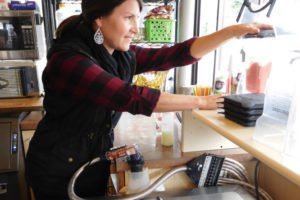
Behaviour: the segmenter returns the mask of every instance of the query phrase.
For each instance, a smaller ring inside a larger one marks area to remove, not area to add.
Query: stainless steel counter
[[[241,187],[237,185],[229,185],[227,186],[205,187],[193,189],[191,190],[177,191],[169,192],[158,192],[150,194],[151,195],[143,200],[255,200],[255,198],[253,197]],[[118,197],[100,197],[98,198],[93,198],[89,200],[101,200],[118,199]]]

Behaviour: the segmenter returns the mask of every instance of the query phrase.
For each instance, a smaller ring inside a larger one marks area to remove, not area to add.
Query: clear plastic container
[[[242,58],[243,56],[241,65],[245,68],[241,70],[241,79],[238,86],[237,92],[238,94],[251,93],[265,93],[266,85],[267,85],[267,81],[270,75],[274,57],[276,53],[274,49],[275,38],[249,38],[241,40],[242,45],[241,49],[242,55],[241,53]]]
[[[147,188],[150,184],[149,176],[148,172],[148,168],[143,168],[143,171],[139,172],[133,172],[129,171],[128,188],[130,194],[139,192]]]
[[[269,78],[265,95],[265,99],[264,106],[263,115],[257,120],[255,130],[254,139],[273,148],[282,152],[287,138],[288,132],[287,130],[290,119],[291,106],[294,98],[295,91],[297,84],[297,77],[295,71],[295,67],[289,64],[286,59],[281,59],[281,61],[278,59],[275,66],[273,67],[270,78]]]
[[[287,155],[295,157],[299,159],[300,157],[300,107],[300,87],[296,88],[294,93],[290,108],[289,117],[287,127],[287,137],[285,141],[284,148],[284,153]],[[300,62],[299,60],[298,65],[298,66],[294,65],[294,83],[296,83],[296,78],[298,77],[296,76],[300,74],[299,64],[300,66]]]
[[[161,126],[162,136],[161,142],[163,146],[171,146],[173,145],[174,135],[174,113],[170,112],[166,113],[163,113]]]

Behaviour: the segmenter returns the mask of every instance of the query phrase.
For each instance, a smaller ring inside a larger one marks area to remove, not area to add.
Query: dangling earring
[[[101,28],[98,28],[94,35],[94,39],[95,43],[100,45],[101,44],[103,43],[104,39],[103,35],[100,29]]]

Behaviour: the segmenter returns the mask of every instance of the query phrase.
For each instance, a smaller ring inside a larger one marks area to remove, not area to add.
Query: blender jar
[[[241,41],[243,45],[242,50],[244,53],[243,65],[245,68],[242,73],[241,79],[238,86],[237,93],[241,94],[246,93],[265,93],[266,85],[267,85],[267,81],[270,75],[272,66],[272,59],[274,58],[275,52],[273,49],[275,38],[246,38]]]

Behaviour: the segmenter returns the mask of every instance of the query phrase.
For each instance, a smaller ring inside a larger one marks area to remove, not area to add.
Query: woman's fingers
[[[237,37],[242,36],[248,34],[256,34],[260,32],[260,30],[268,30],[273,29],[273,26],[268,24],[252,22],[253,23],[249,23],[234,25],[230,27],[234,29],[233,31],[236,35]]]
[[[199,97],[201,103],[200,104],[199,109],[204,110],[212,110],[216,109],[221,106],[223,106],[223,100],[222,96],[224,95],[219,94],[217,95],[207,96],[203,96]]]

